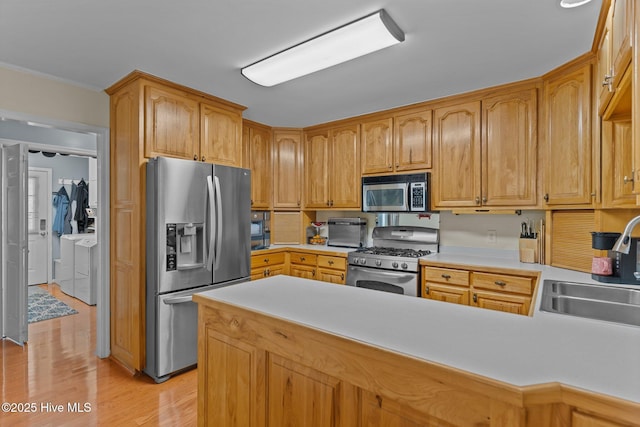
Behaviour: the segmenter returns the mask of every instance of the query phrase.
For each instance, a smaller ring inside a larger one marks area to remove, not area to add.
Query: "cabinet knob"
[[[196,153],[195,155],[194,153],[193,160],[197,161],[198,157]]]
[[[202,162],[205,162],[206,161],[206,157],[204,156],[202,156],[201,159]]]
[[[334,264],[334,261],[332,260],[328,260],[328,263],[330,266]]]
[[[482,198],[482,203],[486,203],[487,202],[487,198],[488,197],[484,196]]]
[[[546,193],[543,198],[545,201],[546,202],[548,203],[549,201],[549,195],[550,194]]]
[[[341,273],[341,280],[344,280],[345,276],[344,273]]]
[[[393,166],[392,168],[392,164],[389,164],[388,167],[389,170],[392,170]]]
[[[441,277],[447,280],[448,280],[452,277],[450,275],[446,274],[442,274]]]
[[[624,184],[633,183],[634,181],[633,174],[633,170],[632,173],[632,177],[624,176],[623,180]]]
[[[476,197],[475,199],[475,203],[479,205],[480,205],[481,201],[480,197]]]
[[[494,283],[499,286],[503,287],[506,286],[506,282],[502,281],[495,281]]]
[[[316,273],[316,271],[314,268],[312,271],[312,277],[315,277]]]
[[[330,206],[330,202],[331,201],[327,200],[326,205],[329,206]]]
[[[477,303],[477,294],[474,293],[473,296],[473,302],[476,303]]]
[[[425,294],[429,294],[430,293],[430,289],[427,285],[427,287],[425,287]]]

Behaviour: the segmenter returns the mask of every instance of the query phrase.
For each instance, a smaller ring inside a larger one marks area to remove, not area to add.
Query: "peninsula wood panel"
[[[587,63],[574,71],[563,73],[547,80],[544,85],[546,116],[546,143],[544,159],[545,169],[545,200],[548,205],[575,205],[592,206],[592,168],[591,99],[591,64]]]
[[[436,163],[436,172],[433,176],[433,197],[435,208],[467,207],[480,205],[481,181],[481,134],[480,130],[481,122],[481,108],[480,101],[464,103],[436,109],[434,113],[434,155]]]
[[[242,121],[241,112],[228,110],[217,106],[205,103],[200,103],[200,160],[203,161],[235,167],[242,167]]]
[[[523,206],[536,204],[537,161],[537,90],[534,88],[514,93],[507,93],[482,100],[482,143],[481,147],[482,165],[482,204],[488,206]]]
[[[248,124],[246,122],[243,126],[243,135],[246,157],[245,165],[251,170],[251,203],[252,209],[262,209],[267,210],[271,208],[272,202],[273,183],[272,156],[272,140],[271,129],[265,126],[252,123]]]
[[[363,122],[361,126],[361,156],[362,166],[361,170],[363,175],[372,174],[387,173],[393,171],[393,151],[392,147],[393,129],[393,119],[390,117]]]

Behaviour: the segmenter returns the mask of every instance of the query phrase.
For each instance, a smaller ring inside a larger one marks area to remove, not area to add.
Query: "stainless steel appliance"
[[[146,319],[146,362],[144,371],[157,382],[165,381],[172,374],[195,365],[197,361],[197,305],[191,301],[192,294],[248,280],[250,275],[250,170],[184,160],[159,157],[149,161],[147,165],[147,184],[146,205],[147,209]]]
[[[330,246],[353,247],[362,247],[366,245],[367,231],[367,220],[364,218],[328,218],[328,238],[327,245]]]
[[[266,211],[251,211],[251,250],[265,249],[270,247],[270,212]]]
[[[430,173],[418,173],[414,174],[365,177],[362,178],[362,194],[363,212],[429,212],[429,205]]]
[[[348,266],[346,280],[347,285],[413,296],[419,296],[420,282],[420,269],[417,258],[438,252],[439,240],[439,230],[431,228],[406,226],[375,227],[372,234],[374,246],[359,249],[348,254]]]

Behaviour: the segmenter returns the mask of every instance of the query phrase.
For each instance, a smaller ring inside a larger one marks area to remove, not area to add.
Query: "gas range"
[[[348,254],[348,264],[357,266],[391,270],[419,272],[418,258],[425,256],[438,251],[439,234],[437,229],[419,227],[397,226],[375,227],[372,235],[374,246],[359,249]]]

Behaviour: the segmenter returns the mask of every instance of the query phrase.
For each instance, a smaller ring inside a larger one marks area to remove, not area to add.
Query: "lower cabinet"
[[[537,276],[530,276],[505,274],[449,268],[424,266],[422,272],[422,297],[442,301],[525,315],[529,314]]]
[[[318,280],[339,284],[346,284],[346,274],[347,262],[346,258],[342,257],[322,255],[319,255],[317,264],[318,266]]]
[[[276,252],[278,253],[257,254],[251,256],[251,280],[255,280],[280,274],[283,274],[285,270],[285,252]]]
[[[308,253],[294,252],[290,252],[289,255],[289,275],[304,278],[313,279],[317,279],[317,255]]]

